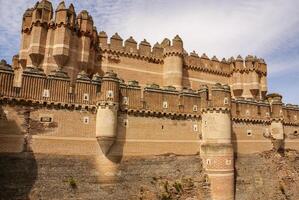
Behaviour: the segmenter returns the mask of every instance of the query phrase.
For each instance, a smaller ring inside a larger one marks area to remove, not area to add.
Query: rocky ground
[[[237,175],[236,173],[236,199],[245,200],[263,200],[267,199],[276,200],[299,200],[299,153],[293,150],[287,150],[283,153],[277,153],[273,151],[264,152],[259,154],[255,154],[243,156],[239,156],[237,159],[236,166]]]
[[[0,154],[0,199],[55,199],[59,200],[64,199],[101,199],[110,200],[151,199],[208,199],[208,190],[205,185],[199,156],[177,156],[173,155],[155,156],[143,158],[137,157],[123,158],[122,163],[119,167],[118,181],[115,183],[100,183],[97,167],[93,157],[83,156],[65,156],[23,153],[19,154]]]
[[[104,183],[100,182],[96,164],[93,156],[64,156],[24,153],[19,154],[0,154],[0,199],[6,200],[13,199],[76,199],[135,200],[148,200],[161,199],[165,200],[176,199],[186,199],[191,200],[210,199],[209,194],[209,188],[202,171],[201,161],[199,155],[185,156],[168,155],[145,157],[131,157],[123,158],[122,163],[119,167],[118,181],[113,183]],[[238,156],[236,164],[236,200],[242,200],[268,199],[275,200],[295,200],[299,199],[299,153],[288,149],[283,155],[272,151],[249,155]]]

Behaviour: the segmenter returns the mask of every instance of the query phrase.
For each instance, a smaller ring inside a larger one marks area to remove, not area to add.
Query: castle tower
[[[274,93],[272,94],[267,95],[267,100],[269,101],[271,108],[271,124],[270,129],[271,135],[275,140],[282,141],[284,140],[283,118],[282,103],[282,96]],[[281,148],[281,145],[280,147],[277,148]]]
[[[201,156],[203,160],[203,166],[209,178],[211,186],[211,194],[213,200],[234,200],[234,156],[231,138],[231,116],[230,112],[231,104],[231,95],[229,86],[217,84],[211,88],[211,99],[208,104],[204,103],[204,107],[202,107],[202,133]],[[201,98],[205,98],[208,92],[206,88],[199,91]],[[206,99],[203,99],[205,103]]]
[[[101,93],[100,98],[98,103],[98,107],[96,119],[96,136],[101,150],[99,153],[99,161],[101,164],[100,170],[103,181],[114,179],[116,171],[116,163],[112,155],[109,154],[112,147],[116,140],[117,134],[117,125],[119,102],[119,87],[120,82],[116,74],[112,72],[107,72],[102,79],[101,89]]]
[[[77,20],[79,28],[80,35],[79,40],[79,53],[78,60],[80,71],[82,70],[87,71],[88,66],[90,58],[91,38],[92,40],[93,34],[93,20],[92,18],[86,10],[82,10],[84,11],[81,11],[77,18]]]
[[[173,86],[180,90],[180,89],[182,89],[183,82],[182,84],[183,72],[183,42],[181,38],[177,35],[172,41],[172,45],[171,45],[169,40],[165,38],[161,45],[164,49],[164,56],[163,75],[163,85],[166,86]]]
[[[265,99],[268,89],[267,84],[267,65],[264,60],[265,59],[258,59],[259,66],[259,70],[261,71],[260,85],[261,95],[261,99]]]
[[[31,35],[31,31],[32,19],[33,9],[27,9],[24,14],[23,17],[21,35],[21,45],[19,53],[19,62],[24,70],[25,66],[26,67],[28,56],[28,49],[30,45]]]
[[[56,70],[60,70],[65,66],[69,59],[70,53],[70,44],[72,35],[70,27],[74,24],[75,16],[75,14],[72,5],[69,10],[66,7],[64,1],[62,1],[58,6],[56,10],[55,21],[56,27],[54,35],[53,52],[53,57],[57,65],[57,69],[53,69],[50,71]]]
[[[50,21],[53,15],[53,10],[51,2],[50,2],[46,0],[42,0],[41,2],[37,2],[32,12],[32,24],[31,35],[30,44],[28,50],[28,54],[30,58],[27,62],[27,67],[30,68],[37,69],[41,69],[40,65],[43,59],[45,54],[46,38],[47,38],[48,24]]]
[[[231,64],[231,68],[233,69],[232,79],[232,83],[231,84],[232,88],[233,96],[238,97],[242,96],[243,94],[243,81],[242,76],[243,76],[242,72],[243,66],[243,59],[240,55],[235,59],[232,57],[230,60]]]
[[[246,81],[247,80],[246,84],[247,88],[246,88],[249,92],[253,99],[260,99],[260,80],[258,72],[258,64],[257,59],[250,55],[248,55],[245,59],[245,66],[247,73],[245,74],[247,77]]]

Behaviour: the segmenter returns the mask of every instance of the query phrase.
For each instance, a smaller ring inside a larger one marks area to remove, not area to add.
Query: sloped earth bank
[[[18,154],[0,154],[0,199],[6,200],[13,199],[60,199],[80,199],[84,200],[93,199],[133,200],[138,199],[148,200],[163,199],[186,199],[191,200],[210,199],[209,194],[209,188],[202,171],[202,165],[199,155],[187,156],[166,155],[160,156],[132,157],[124,157],[120,166],[119,181],[112,183],[100,183],[97,167],[94,157],[90,156],[64,156],[26,153]],[[295,200],[299,199],[299,182],[298,178],[299,168],[299,155],[297,151],[287,150],[284,155],[272,151],[248,155],[238,156],[236,163],[236,200],[243,200],[268,199],[275,200]]]
[[[285,150],[284,153],[278,153],[274,151],[270,151],[257,154],[238,156],[236,164],[236,185],[237,183],[236,192],[236,200],[299,200],[299,152],[292,150]]]
[[[18,154],[0,154],[0,199],[55,199],[59,200],[64,199],[109,199],[113,200],[142,199],[209,199],[209,193],[208,188],[205,184],[201,165],[201,161],[198,155],[190,156],[181,156],[169,155],[145,157],[131,157],[123,158],[120,168],[119,178],[118,182],[100,184],[99,176],[96,163],[94,157],[84,156],[65,156],[23,153]]]

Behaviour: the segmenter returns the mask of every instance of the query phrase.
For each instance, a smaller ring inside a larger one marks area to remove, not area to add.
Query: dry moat
[[[9,199],[84,199],[96,199],[127,200],[144,199],[148,200],[161,199],[190,199],[206,200],[210,199],[209,184],[203,174],[201,160],[198,155],[186,156],[180,156],[171,154],[158,156],[144,157],[125,157],[121,163],[117,182],[101,182],[97,169],[97,164],[95,157],[87,156],[60,156],[26,153],[19,153],[17,154],[0,154],[0,199],[6,200]],[[299,197],[299,153],[291,150],[287,150],[284,155],[271,151],[243,156],[239,155],[236,164],[236,199],[241,200],[256,200],[260,199],[283,200],[297,200]]]

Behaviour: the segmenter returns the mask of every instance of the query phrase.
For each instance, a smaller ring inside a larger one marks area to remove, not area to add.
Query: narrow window
[[[224,99],[224,105],[227,105],[229,102],[227,97],[225,98]]]
[[[197,105],[193,105],[193,112],[197,112],[198,110],[198,109]]]
[[[89,94],[88,93],[84,93],[83,98],[84,101],[89,101]]]
[[[226,159],[226,165],[231,165],[231,160],[230,159]]]
[[[86,115],[83,119],[84,124],[89,124],[89,117],[87,116]]]
[[[207,159],[206,162],[207,165],[210,165],[211,164],[211,160],[209,159]]]
[[[129,98],[127,97],[123,97],[123,103],[124,105],[128,105],[129,103]]]
[[[49,89],[44,89],[43,92],[43,97],[48,98],[50,97],[50,94]]]
[[[123,119],[123,123],[124,127],[128,127],[128,119]]]
[[[73,87],[71,86],[70,85],[68,93],[71,94],[73,93]]]
[[[112,90],[108,90],[106,94],[107,98],[113,98],[114,95]]]
[[[165,101],[163,103],[163,108],[166,109],[168,108],[168,103],[169,102]]]
[[[197,124],[193,124],[193,131],[196,132],[198,131],[198,125]]]

